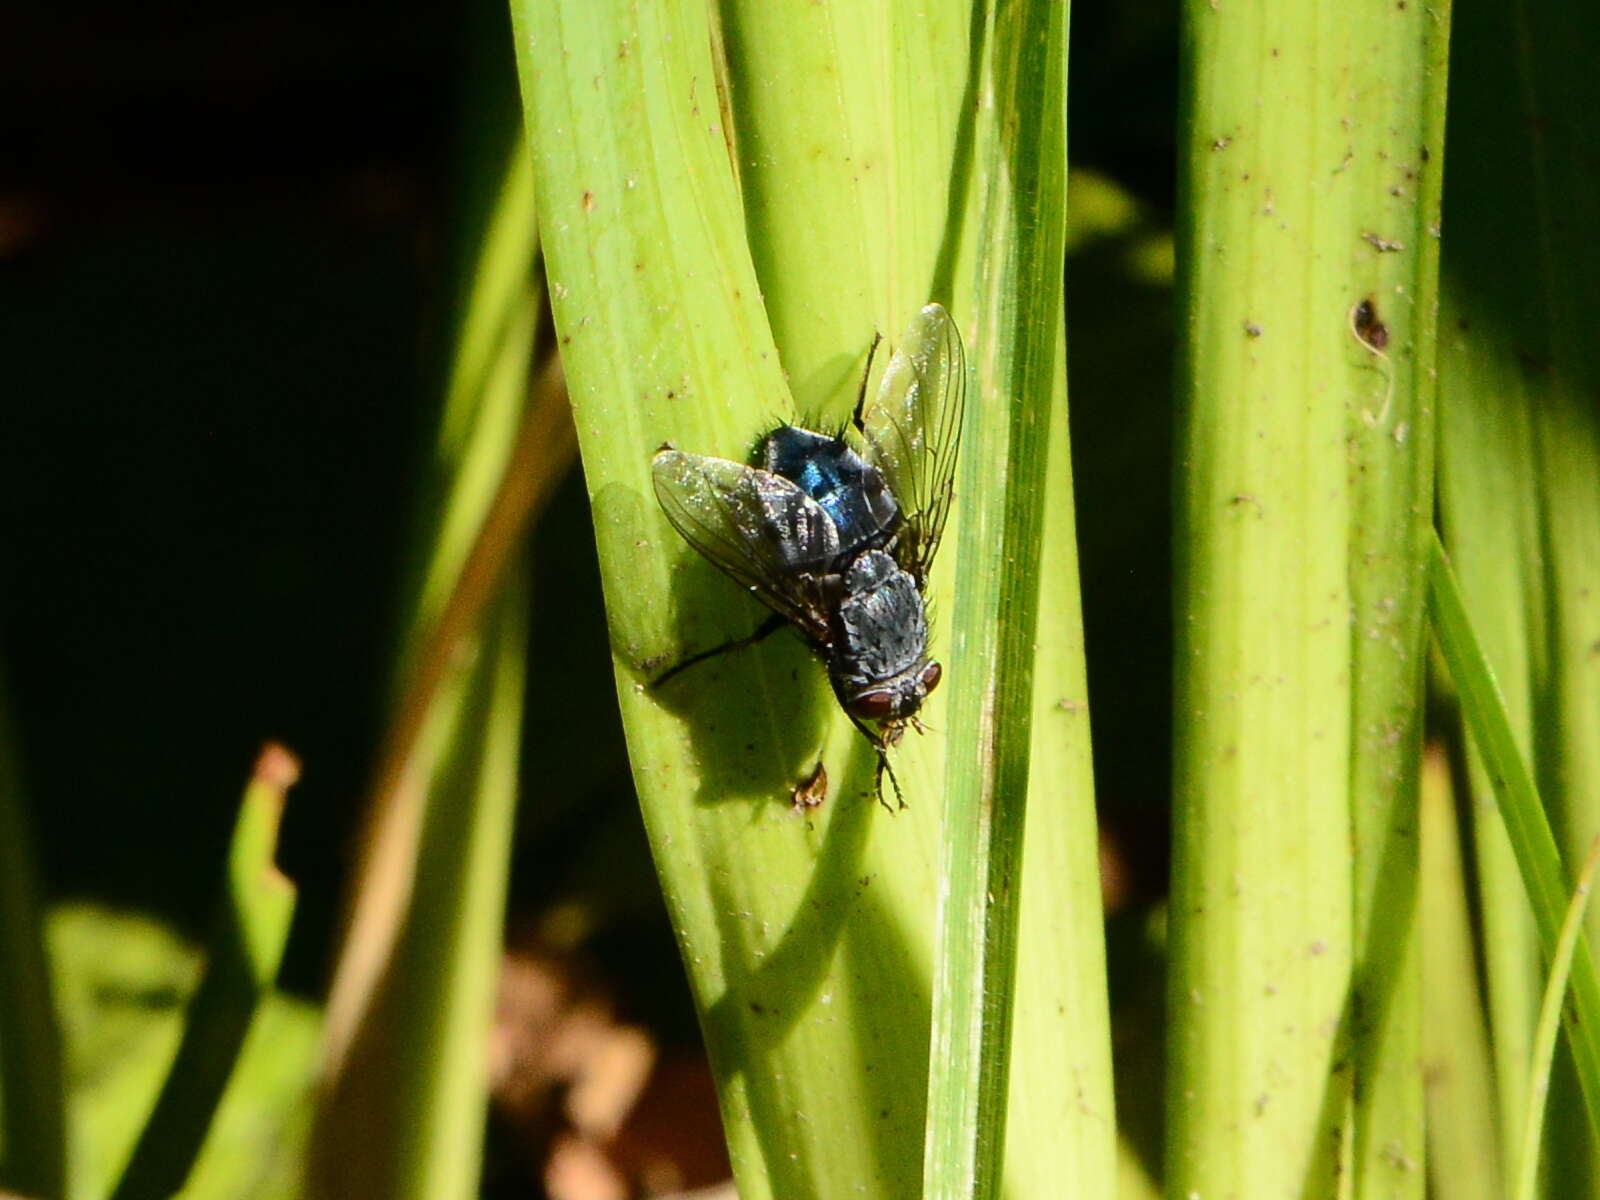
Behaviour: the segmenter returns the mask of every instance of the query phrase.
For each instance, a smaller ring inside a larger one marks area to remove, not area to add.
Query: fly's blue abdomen
[[[900,520],[900,509],[877,468],[866,461],[841,438],[830,437],[793,426],[782,426],[763,439],[761,455],[765,469],[794,483],[826,513],[838,529],[843,553],[855,553],[892,533]]]

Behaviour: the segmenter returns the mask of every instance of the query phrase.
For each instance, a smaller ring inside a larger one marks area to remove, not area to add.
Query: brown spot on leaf
[[[1358,338],[1372,350],[1381,351],[1385,349],[1389,340],[1389,332],[1386,325],[1379,317],[1376,301],[1370,296],[1363,299],[1356,305],[1352,315],[1352,326]]]
[[[792,792],[793,809],[798,812],[818,807],[825,801],[827,793],[828,777],[824,763],[819,760],[810,774],[796,785]]]

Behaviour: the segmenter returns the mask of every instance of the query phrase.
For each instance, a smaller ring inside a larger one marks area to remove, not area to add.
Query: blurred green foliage
[[[92,1200],[108,1193],[148,1115],[180,1037],[185,1009],[203,967],[199,952],[165,924],[90,904],[61,905],[51,916],[49,936],[66,1047],[72,1196]],[[281,996],[269,998],[258,1012],[201,1158],[182,1195],[188,1200],[276,1200],[296,1195],[319,1021],[315,1009],[304,1001]]]

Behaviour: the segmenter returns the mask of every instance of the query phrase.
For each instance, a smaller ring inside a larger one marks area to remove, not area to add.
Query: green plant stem
[[[1522,875],[1547,961],[1554,963],[1569,894],[1558,849],[1529,768],[1518,747],[1496,679],[1473,630],[1445,551],[1436,539],[1429,569],[1429,594],[1433,626],[1459,696],[1464,721],[1489,774],[1501,814]],[[1575,949],[1571,983],[1573,1004],[1566,1012],[1566,1028],[1591,1125],[1600,1131],[1600,981],[1586,937],[1580,931]]]
[[[1446,11],[1437,5],[1243,6],[1195,0],[1185,5],[1180,291],[1186,322],[1179,381],[1183,428],[1179,492],[1178,739],[1167,1186],[1174,1195],[1421,1195],[1424,1183],[1416,941],[1416,784],[1422,672],[1423,586],[1431,474],[1433,313]]]
[[[752,263],[762,283],[764,306],[800,414],[843,421],[853,401],[862,355],[875,330],[892,339],[916,310],[931,299],[952,306],[957,297],[937,291],[932,277],[953,205],[965,200],[949,169],[969,66],[968,6],[948,1],[891,0],[880,4],[815,5],[803,0],[731,0],[721,6],[741,193]]]
[[[1194,0],[1184,6],[1184,67],[1178,263],[1184,327],[1178,374],[1180,421],[1175,623],[1177,634],[1175,836],[1170,935],[1167,1189],[1170,1195],[1337,1196],[1344,1118],[1344,1082],[1332,1070],[1340,1056],[1352,949],[1349,739],[1347,385],[1365,381],[1351,371],[1346,314],[1357,299],[1343,272],[1359,249],[1358,230],[1337,177],[1324,184],[1346,146],[1330,144],[1340,101],[1316,70],[1342,80],[1352,54],[1347,35],[1321,29],[1309,8],[1231,8]],[[1316,67],[1303,48],[1319,47]]]
[[[1111,1195],[1118,1173],[1098,835],[1095,809],[1074,506],[1065,499],[1074,492],[1066,414],[1065,347],[1062,341],[1048,424],[1049,445],[1043,494],[1050,498],[1043,520],[1029,784],[1030,816],[1022,866],[1013,1046],[1025,1048],[1011,1059],[1005,1158],[1006,1192],[1016,1196],[1050,1195],[1067,1179],[1086,1195]]]
[[[925,1190],[936,1199],[997,1196],[1002,1174],[1024,824],[1029,785],[1035,646],[1049,420],[1064,420],[1064,374],[1059,368],[1065,226],[1065,110],[1066,14],[1064,5],[1047,2],[998,7],[994,13],[983,85],[994,106],[993,124],[979,126],[982,199],[977,318],[979,419],[969,422],[961,479],[967,502],[957,543],[959,656],[953,656],[949,720],[966,735],[953,741],[946,764],[946,850],[939,909],[939,954],[936,959]],[[1007,419],[980,419],[989,410]]]
[[[1558,937],[1541,1006],[1534,1042],[1534,1055],[1529,1065],[1527,1095],[1515,1200],[1535,1200],[1544,1116],[1550,1081],[1550,1072],[1560,1025],[1562,1005],[1597,863],[1600,859],[1600,836],[1593,841],[1581,870]]]
[[[198,1155],[260,1002],[272,988],[287,938],[295,900],[294,886],[275,867],[278,828],[286,792],[298,776],[298,763],[283,748],[269,744],[261,753],[243,799],[229,851],[224,892],[208,944],[208,966],[188,1008],[183,1037],[150,1118],[113,1193],[113,1200],[153,1200],[179,1193]]]
[[[1349,782],[1354,848],[1354,952],[1349,1030],[1354,1064],[1352,1172],[1355,1196],[1377,1200],[1421,1200],[1426,1190],[1421,968],[1419,933],[1420,861],[1418,799],[1426,654],[1426,568],[1433,536],[1439,236],[1444,160],[1446,84],[1451,5],[1445,0],[1401,8],[1389,5],[1358,6],[1362,32],[1350,45],[1361,56],[1361,37],[1381,39],[1382,48],[1367,69],[1370,89],[1346,110],[1351,130],[1351,213],[1364,235],[1378,231],[1398,249],[1357,256],[1349,273],[1354,350],[1374,380],[1356,392],[1359,416],[1350,425],[1351,747]]]
[[[1442,748],[1434,744],[1425,758],[1421,783],[1422,864],[1421,933],[1424,991],[1429,1009],[1423,1030],[1424,1076],[1427,1082],[1428,1161],[1432,1192],[1437,1200],[1492,1200],[1505,1194],[1494,1084],[1494,1073],[1474,945],[1468,890],[1449,766]]]

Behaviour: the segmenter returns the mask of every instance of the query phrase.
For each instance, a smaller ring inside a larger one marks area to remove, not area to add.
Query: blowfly
[[[849,427],[832,436],[785,424],[763,438],[756,451],[757,466],[663,448],[652,461],[655,493],[670,522],[695,549],[774,611],[774,615],[755,635],[685,660],[655,682],[734,645],[747,644],[788,623],[823,660],[837,701],[878,753],[879,798],[885,771],[901,797],[885,752],[899,743],[907,723],[921,730],[916,714],[942,676],[942,666],[930,656],[926,585],[949,512],[965,402],[965,362],[959,331],[943,306],[931,303],[920,311],[889,361],[875,397],[868,403],[865,382]]]

